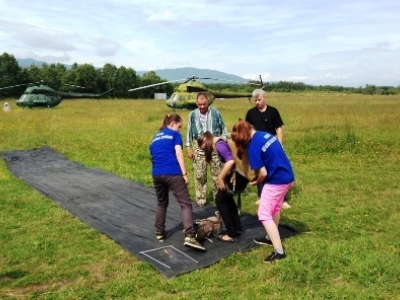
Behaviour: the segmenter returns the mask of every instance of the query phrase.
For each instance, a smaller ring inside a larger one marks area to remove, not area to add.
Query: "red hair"
[[[247,146],[251,139],[251,129],[253,128],[249,123],[244,120],[240,118],[234,125],[232,129],[231,137],[235,144],[237,149],[237,155],[239,159],[242,159]]]

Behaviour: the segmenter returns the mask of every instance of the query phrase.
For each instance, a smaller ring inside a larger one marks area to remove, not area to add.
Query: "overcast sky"
[[[256,80],[261,73],[264,81],[292,81],[318,85],[363,86],[367,84],[400,86],[400,4],[394,0],[279,0],[198,0],[194,1],[118,0],[75,0],[61,1],[39,0],[0,0],[0,54],[7,52],[17,58],[31,58],[49,63],[77,64],[90,63],[99,68],[106,63],[133,68],[138,71],[144,71],[170,68],[191,67],[216,70]]]

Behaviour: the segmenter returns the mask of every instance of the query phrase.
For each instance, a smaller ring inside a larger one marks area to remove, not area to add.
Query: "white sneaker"
[[[285,200],[282,205],[282,209],[287,209],[291,208],[291,207]]]

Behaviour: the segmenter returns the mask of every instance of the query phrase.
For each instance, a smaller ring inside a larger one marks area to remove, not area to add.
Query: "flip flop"
[[[219,235],[218,238],[219,241],[225,242],[229,242],[231,243],[236,241],[236,240],[229,237],[228,235]],[[226,236],[227,236],[230,238],[228,239],[224,239],[222,238]]]

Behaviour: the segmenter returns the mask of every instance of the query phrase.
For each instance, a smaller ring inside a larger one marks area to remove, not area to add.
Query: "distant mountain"
[[[225,79],[225,81],[231,81],[231,83],[240,82],[248,82],[249,80],[236,75],[226,73],[214,70],[204,69],[200,69],[188,67],[184,68],[168,69],[153,70],[161,78],[169,81],[172,80],[183,80],[188,78],[194,76],[201,78],[213,78],[208,80],[207,79],[207,83],[223,83]],[[24,68],[34,65],[41,66],[44,62],[36,60],[29,58],[24,59],[16,59],[19,65]],[[148,71],[136,71],[137,75],[141,76]],[[67,69],[71,69],[71,65],[64,65]]]
[[[32,64],[35,65],[39,66],[43,64],[44,63],[39,61],[29,58],[25,59],[16,59],[20,67],[25,68],[31,66]]]
[[[46,62],[36,60],[34,59],[28,58],[24,59],[20,59],[16,58],[17,61],[20,67],[25,68],[30,67],[33,63],[33,65],[40,66]],[[64,66],[68,69],[69,69],[73,66],[72,65],[68,65],[64,64]],[[50,64],[52,63],[48,63],[46,64]]]

